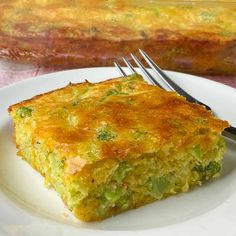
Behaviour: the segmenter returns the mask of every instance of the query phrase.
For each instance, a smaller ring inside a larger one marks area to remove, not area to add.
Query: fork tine
[[[152,76],[146,69],[144,66],[139,60],[136,56],[131,53],[131,56],[132,58],[141,70],[152,83],[160,87],[161,88],[163,88]]]
[[[140,54],[142,55],[145,60],[149,65],[156,73],[169,88],[170,90],[175,91],[175,89],[171,86],[171,82],[172,82],[174,81],[170,81],[170,80],[167,76],[157,65],[143,50],[139,49]]]
[[[124,57],[122,58],[125,63],[129,69],[130,69],[131,73],[137,73],[131,63]]]
[[[176,91],[176,92],[185,97],[187,101],[205,106],[206,109],[211,111],[211,108],[205,104],[199,101],[186,92],[171,80],[154,62],[143,50],[139,49],[140,52],[146,61],[159,76],[160,78],[167,83],[171,84],[172,90]],[[138,59],[135,55],[131,54],[131,56],[138,66],[143,72],[147,77],[151,81],[158,86],[162,88],[156,80],[150,74],[143,65]],[[231,126],[230,126],[223,131],[223,136],[228,137],[228,138],[236,141],[236,128]],[[114,64],[117,69],[121,75],[122,76],[126,76],[126,74],[121,67],[117,62],[114,62]],[[126,58],[123,58],[124,61],[129,68],[134,74],[136,72],[135,71],[133,67]]]
[[[179,94],[183,96],[187,97],[188,101],[192,102],[196,102],[196,99],[194,98],[189,94],[185,91],[168,77],[164,71],[158,66],[157,65],[143,50],[139,49],[139,51],[140,53],[149,65],[162,80],[172,91],[176,91]],[[209,107],[200,102],[199,103],[204,105],[208,108]]]
[[[117,62],[114,62],[114,64],[117,69],[122,77],[123,77],[127,76],[123,69],[121,67]]]
[[[176,91],[179,94],[185,97],[188,101],[193,103],[197,103],[206,107],[206,109],[211,110],[211,108],[205,104],[199,101],[193,97],[184,90],[169,78],[167,74],[163,72],[161,68],[156,65],[156,64],[143,50],[139,49],[139,51],[140,53],[149,65],[163,81],[164,82],[165,82],[172,91]]]

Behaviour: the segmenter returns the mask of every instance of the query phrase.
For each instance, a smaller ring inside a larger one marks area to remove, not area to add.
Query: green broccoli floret
[[[212,177],[219,173],[221,170],[221,163],[220,163],[213,161],[211,162],[206,166],[199,165],[194,168],[199,174],[201,174],[203,179],[207,179],[208,177]]]
[[[29,107],[23,107],[25,106],[18,108],[18,111],[17,109],[16,114],[20,116],[21,118],[30,117],[32,114],[33,109]]]
[[[99,130],[98,137],[97,135],[98,140],[103,141],[109,141],[113,140],[116,136],[116,135],[110,132],[105,130],[101,130],[100,132]]]
[[[98,131],[97,139],[101,141],[111,141],[117,137],[117,135],[113,132],[111,127],[108,125],[105,126]]]

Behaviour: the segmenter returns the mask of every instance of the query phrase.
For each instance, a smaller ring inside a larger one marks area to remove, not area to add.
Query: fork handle
[[[236,141],[236,128],[231,126],[227,128],[223,131],[223,136],[235,141]]]

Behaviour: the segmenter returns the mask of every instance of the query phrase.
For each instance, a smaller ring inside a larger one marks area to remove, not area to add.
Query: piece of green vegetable
[[[18,111],[17,109],[16,114],[20,116],[21,118],[30,117],[32,114],[33,109],[29,107],[23,107],[25,106],[18,108]]]
[[[202,155],[202,151],[201,150],[200,145],[197,145],[193,147],[192,150],[192,155],[197,159],[201,159]]]
[[[113,140],[116,136],[115,134],[106,130],[101,130],[100,132],[99,130],[98,137],[97,135],[98,140],[103,141],[109,141]]]
[[[151,179],[151,194],[156,198],[160,198],[164,195],[163,194],[169,191],[172,185],[172,183],[169,177],[167,176],[158,177],[156,176],[152,176]]]
[[[199,165],[194,168],[197,172],[201,174],[203,178],[211,177],[217,174],[221,171],[221,164],[217,162],[213,161],[211,162],[206,166]]]
[[[120,186],[115,187],[117,188],[112,188],[112,187],[107,189],[104,191],[104,195],[107,201],[111,202],[109,203],[114,203],[120,199],[118,198],[121,198],[124,194],[125,196],[126,191],[124,187]]]
[[[116,171],[114,175],[114,180],[118,182],[121,182],[125,177],[127,172],[131,171],[132,169],[133,171],[133,166],[126,162],[127,161],[124,161],[120,162],[119,166]]]
[[[216,18],[215,15],[207,11],[204,11],[200,13],[200,17],[203,22],[213,22],[215,19]]]
[[[97,139],[101,141],[111,141],[117,137],[117,135],[112,131],[112,127],[110,125],[106,124],[105,126],[101,128],[98,132]]]

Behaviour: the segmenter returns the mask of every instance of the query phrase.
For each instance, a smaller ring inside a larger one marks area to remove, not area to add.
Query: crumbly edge
[[[124,211],[135,208],[180,192],[187,192],[191,186],[199,185],[206,180],[215,177],[219,176],[222,163],[222,158],[225,146],[224,141],[220,134],[212,133],[200,134],[196,140],[192,133],[188,138],[193,141],[181,150],[175,150],[172,144],[165,145],[154,153],[143,154],[134,159],[119,160],[114,158],[99,161],[91,165],[87,165],[78,173],[71,175],[66,172],[66,165],[61,156],[57,155],[52,151],[47,150],[46,144],[38,143],[33,143],[32,138],[31,130],[26,128],[23,123],[15,123],[15,140],[19,150],[18,154],[45,177],[45,181],[46,185],[51,185],[59,194],[69,209],[73,212],[75,216],[84,221],[92,221],[101,220]],[[207,150],[203,149],[201,145],[206,138],[211,141]]]

